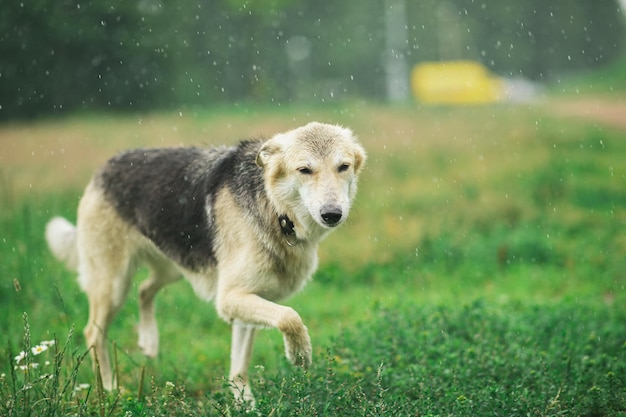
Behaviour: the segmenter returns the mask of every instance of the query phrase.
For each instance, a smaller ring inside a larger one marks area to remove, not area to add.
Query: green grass
[[[280,127],[306,119],[332,120],[352,127],[359,134],[370,156],[351,220],[321,245],[321,266],[312,284],[287,303],[301,313],[314,343],[314,365],[307,372],[291,367],[283,356],[282,336],[274,329],[259,333],[251,368],[259,415],[523,416],[626,416],[626,205],[626,146],[622,132],[579,121],[562,121],[531,107],[495,107],[419,109],[408,107],[391,108],[355,103],[345,108],[270,111],[259,109],[237,114],[199,114],[180,122],[184,131],[212,131],[234,119],[252,132],[257,122]],[[185,282],[166,287],[157,299],[162,351],[156,361],[143,358],[136,346],[137,295],[135,290],[112,327],[110,340],[123,390],[108,394],[100,391],[85,353],[83,334],[87,304],[72,275],[49,255],[42,236],[45,223],[53,215],[62,214],[74,220],[80,187],[21,188],[28,165],[21,164],[21,170],[0,169],[4,179],[0,191],[0,307],[0,416],[70,415],[133,416],[172,415],[243,415],[234,405],[224,375],[228,367],[229,327],[216,316],[212,305],[199,301]],[[45,131],[95,131],[104,124],[112,136],[130,135],[139,147],[154,144],[133,131],[132,120],[120,119],[120,125],[94,117],[88,120],[65,120],[50,129],[28,128],[48,141]],[[16,367],[15,355],[52,338],[57,344],[41,354],[24,359],[40,365],[26,372]],[[150,119],[151,131],[166,131],[173,119],[166,115]],[[204,141],[198,133],[188,143]],[[140,269],[136,284],[146,273]]]

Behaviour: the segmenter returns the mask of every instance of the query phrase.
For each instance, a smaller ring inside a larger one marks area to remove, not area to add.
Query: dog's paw
[[[156,331],[156,328],[139,326],[138,331],[139,335],[138,340],[138,345],[145,356],[152,358],[156,358],[158,354],[159,340],[158,331]]]
[[[255,398],[248,384],[237,378],[231,382],[231,391],[233,394],[237,407],[246,412],[250,412],[255,410],[256,406]]]
[[[303,323],[300,317],[296,311],[290,308],[286,308],[281,318],[278,328],[283,334],[286,356],[289,361],[296,366],[309,367],[312,361],[312,352],[311,341],[306,327]]]
[[[307,329],[303,325],[303,330],[300,334],[288,335],[284,336],[286,358],[294,365],[307,368],[312,364],[312,350],[311,341]]]

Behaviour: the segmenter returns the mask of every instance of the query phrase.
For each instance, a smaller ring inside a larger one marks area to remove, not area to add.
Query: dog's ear
[[[364,165],[367,158],[367,155],[364,149],[360,144],[356,143],[355,142],[354,151],[354,170],[356,174],[358,174]]]
[[[279,145],[270,139],[262,145],[256,157],[255,162],[259,167],[264,168],[268,162],[272,155],[276,154],[280,149]]]

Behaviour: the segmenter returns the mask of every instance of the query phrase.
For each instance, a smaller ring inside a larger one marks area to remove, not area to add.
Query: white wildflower
[[[48,350],[48,346],[46,345],[40,344],[42,345],[38,345],[31,348],[31,353],[32,351],[33,355],[38,355],[47,350]]]
[[[29,370],[30,369],[34,369],[38,368],[39,364],[37,363],[32,363],[28,365],[19,365],[14,368],[14,369],[18,370],[17,369],[21,370],[25,372]]]
[[[16,363],[19,365],[22,360],[27,356],[27,353],[24,351],[22,351],[14,358]]]
[[[86,383],[79,383],[74,389],[74,391],[79,391],[86,390],[90,388],[90,384]]]

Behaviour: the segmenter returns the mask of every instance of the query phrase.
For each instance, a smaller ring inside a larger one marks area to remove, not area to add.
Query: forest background
[[[625,19],[616,0],[525,1],[505,0],[412,0],[276,0],[257,2],[246,0],[219,0],[187,2],[156,0],[27,1],[3,0],[0,22],[0,120],[82,111],[171,109],[239,102],[253,102],[282,105],[299,101],[318,102],[357,97],[384,101],[388,95],[386,79],[398,59],[408,69],[421,62],[468,58],[480,62],[497,75],[547,83],[602,66],[624,55],[626,39]]]

